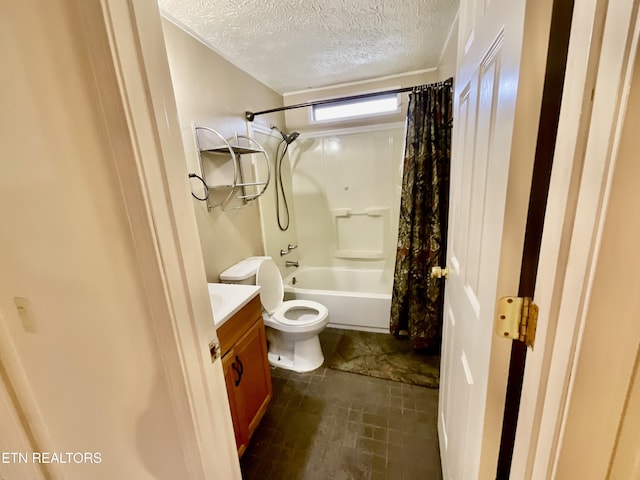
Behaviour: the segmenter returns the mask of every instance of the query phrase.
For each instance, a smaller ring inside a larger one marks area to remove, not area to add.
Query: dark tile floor
[[[266,413],[241,461],[244,480],[332,480],[363,479],[426,480],[441,479],[436,423],[438,390],[329,369],[324,366],[313,372],[304,374],[272,368],[273,398]],[[339,338],[339,331],[327,329],[320,335],[325,356],[334,349]]]

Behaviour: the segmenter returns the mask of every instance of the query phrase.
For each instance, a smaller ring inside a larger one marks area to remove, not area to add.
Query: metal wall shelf
[[[261,153],[265,151],[262,149],[257,149],[245,147],[242,147],[238,145],[231,145],[227,146],[211,148],[204,149],[200,151],[216,154],[229,154],[229,146],[236,155],[250,154]],[[205,128],[203,127],[197,127],[200,128]],[[245,138],[250,138],[248,137],[242,137]]]
[[[268,155],[262,146],[255,140],[247,136],[237,134],[231,139],[226,139],[217,131],[205,126],[198,126],[194,124],[194,132],[200,167],[202,181],[206,190],[206,194],[204,198],[193,196],[199,200],[205,201],[209,211],[213,208],[219,206],[224,211],[245,207],[264,193],[270,182],[271,173]],[[205,165],[207,155],[217,156],[222,155],[227,156],[233,165],[233,183],[225,182],[216,183],[216,178],[207,179]],[[241,155],[251,155],[253,154],[261,154],[267,166],[267,178],[263,181],[258,180],[246,182],[241,159]],[[203,140],[200,136],[209,131],[209,143],[213,140],[221,145],[203,147]],[[189,177],[198,177],[194,173]]]

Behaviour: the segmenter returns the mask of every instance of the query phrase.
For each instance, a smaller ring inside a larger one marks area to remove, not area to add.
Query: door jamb
[[[519,297],[533,297],[537,278],[541,242],[554,156],[553,155],[557,137],[562,96],[565,80],[569,42],[570,28],[572,22],[574,5],[573,0],[554,0],[552,4],[548,43],[534,160],[527,213],[518,292]],[[526,365],[527,347],[523,342],[516,340],[511,342],[511,350],[496,477],[500,479],[506,479],[510,477],[514,445],[519,413],[524,371]]]
[[[114,166],[117,170],[135,247],[148,307],[154,322],[157,346],[172,398],[189,479],[241,478],[230,412],[220,358],[213,360],[209,351],[209,341],[217,342],[195,217],[187,180],[187,169],[157,1],[144,0],[101,0],[99,7],[92,7],[89,2],[77,2],[83,14],[83,26],[89,43],[88,50],[94,61],[96,87],[99,91],[113,151]],[[105,58],[112,62],[113,70],[100,67]]]
[[[562,434],[565,407],[570,395],[572,372],[579,350],[580,339],[599,241],[616,150],[630,85],[630,72],[639,36],[638,0],[626,5],[605,0],[593,0],[577,2],[569,54],[573,67],[564,93],[560,127],[549,196],[549,209],[545,221],[539,275],[549,281],[539,283],[536,289],[536,301],[541,309],[536,350],[530,353],[525,371],[520,419],[516,436],[512,470],[513,478],[549,478],[553,473]]]

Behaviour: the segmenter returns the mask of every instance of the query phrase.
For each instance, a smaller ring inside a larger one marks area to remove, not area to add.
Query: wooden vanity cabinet
[[[218,336],[221,346],[222,362],[239,457],[243,454],[252,435],[264,414],[272,395],[271,377],[267,356],[267,346],[260,299],[256,296],[218,329]]]

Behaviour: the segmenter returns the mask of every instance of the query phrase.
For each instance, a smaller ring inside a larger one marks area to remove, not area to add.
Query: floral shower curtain
[[[394,336],[408,335],[414,349],[439,350],[442,330],[442,312],[444,296],[444,284],[442,279],[431,279],[430,274],[431,266],[445,266],[451,144],[452,100],[452,78],[444,82],[417,87],[410,95],[407,119],[407,135],[405,151],[397,253],[392,298],[390,330]]]

